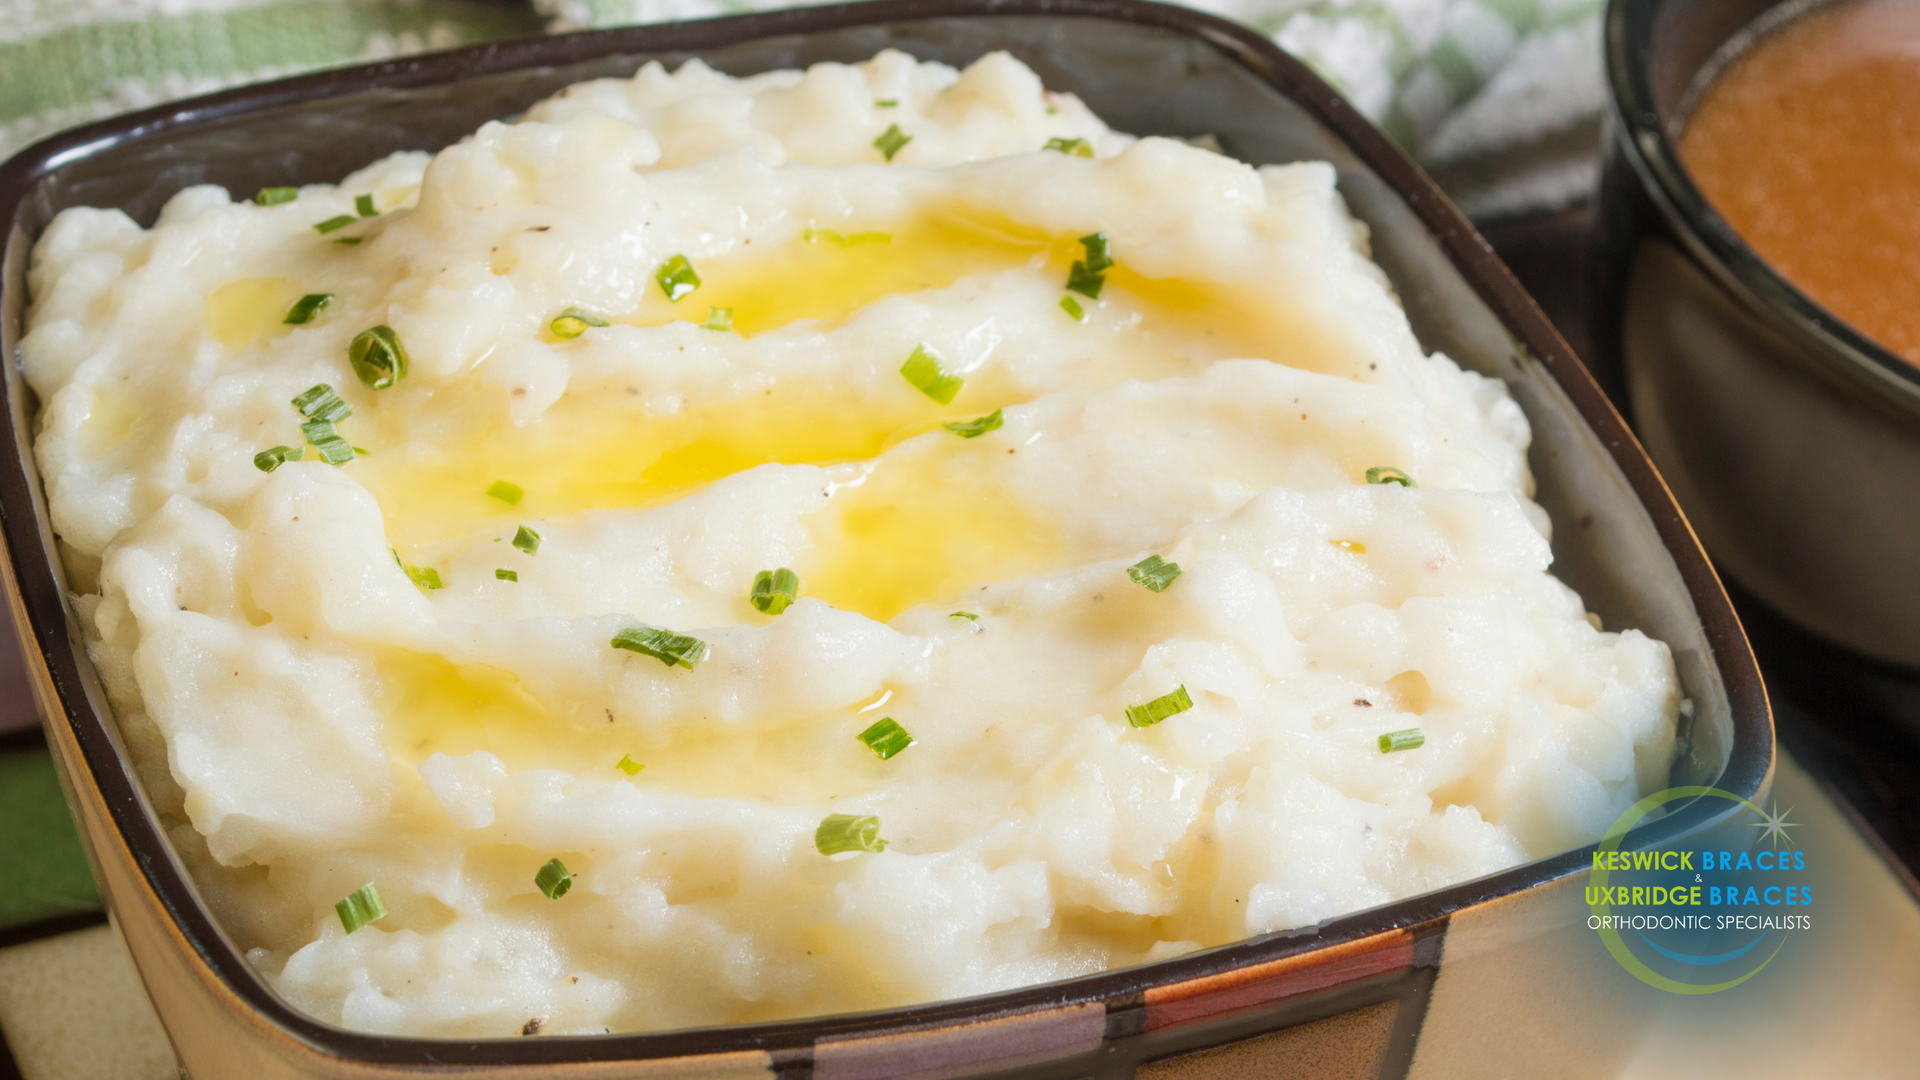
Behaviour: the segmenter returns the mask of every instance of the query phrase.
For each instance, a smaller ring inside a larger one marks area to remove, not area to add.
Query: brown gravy
[[[1912,363],[1920,364],[1920,0],[1843,0],[1813,11],[1757,41],[1707,87],[1679,139],[1680,156],[1707,199],[1764,259],[1827,309]]]

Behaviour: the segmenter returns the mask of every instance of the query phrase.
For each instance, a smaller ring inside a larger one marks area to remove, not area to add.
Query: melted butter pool
[[[500,758],[509,772],[535,768],[559,768],[580,777],[663,785],[685,795],[774,801],[829,800],[871,790],[887,773],[877,760],[853,735],[873,719],[861,716],[857,705],[834,715],[771,728],[737,729],[721,723],[681,729],[668,736],[646,730],[638,717],[620,723],[602,702],[576,702],[562,716],[542,705],[514,673],[485,665],[460,665],[438,657],[392,649],[378,661],[378,671],[387,689],[381,708],[388,718],[384,734],[390,758],[411,772],[435,752],[457,757],[483,750]],[[616,766],[623,756],[630,756],[645,768],[631,778]]]
[[[232,281],[220,286],[207,296],[204,315],[208,333],[230,352],[238,351],[257,340],[287,332],[294,328],[283,323],[288,309],[304,295],[296,282],[278,278],[252,278]]]

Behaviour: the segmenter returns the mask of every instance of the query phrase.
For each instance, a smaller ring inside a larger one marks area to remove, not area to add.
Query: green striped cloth
[[[41,136],[88,120],[230,85],[329,66],[540,32],[704,17],[789,5],[791,0],[0,0],[0,155],[9,154]],[[1588,120],[1598,112],[1598,0],[1197,0],[1194,6],[1247,23],[1304,58],[1411,150],[1448,157],[1533,138]],[[1457,121],[1478,107],[1485,114],[1490,96],[1500,117],[1473,119],[1463,140]],[[1522,76],[1502,95],[1499,76],[1539,68],[1533,78]]]

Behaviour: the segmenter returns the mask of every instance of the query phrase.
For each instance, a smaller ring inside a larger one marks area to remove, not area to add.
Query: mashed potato
[[[1058,979],[1322,921],[1581,845],[1667,772],[1678,696],[1667,647],[1634,631],[1606,633],[1549,570],[1548,519],[1530,500],[1526,421],[1501,384],[1422,352],[1324,163],[1255,168],[1177,141],[1120,135],[1003,54],[960,71],[887,52],[866,63],[731,79],[699,65],[580,85],[435,155],[398,153],[343,180],[238,202],[212,186],[181,191],[149,230],[110,210],[67,210],[36,247],[24,371],[42,401],[36,449],[89,647],[147,787],[215,912],[274,988],[319,1019],[366,1031],[453,1036],[661,1029],[906,1004]],[[335,903],[371,881],[387,914],[349,933]],[[1381,736],[1418,730],[1424,744],[1385,753]],[[322,296],[308,322],[283,321],[302,296]],[[770,572],[786,568],[798,576],[790,607]]]

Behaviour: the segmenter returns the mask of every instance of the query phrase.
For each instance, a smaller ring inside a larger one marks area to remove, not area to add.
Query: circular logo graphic
[[[1667,992],[1696,995],[1725,991],[1752,979],[1777,956],[1794,929],[1811,929],[1812,886],[1808,883],[1808,854],[1794,847],[1786,811],[1769,812],[1739,795],[1706,786],[1679,786],[1641,798],[1615,821],[1597,846],[1587,888],[1588,923],[1618,963],[1643,983]],[[1695,798],[1726,799],[1760,819],[1754,823],[1741,811],[1732,820],[1669,849],[1620,850],[1627,833],[1656,810],[1674,801]]]

